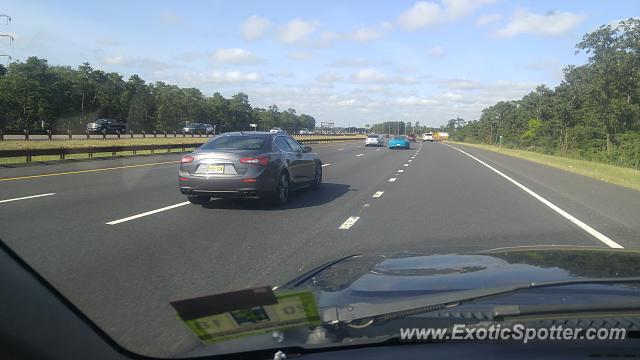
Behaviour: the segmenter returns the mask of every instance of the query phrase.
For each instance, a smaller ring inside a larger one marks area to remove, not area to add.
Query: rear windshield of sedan
[[[379,135],[368,135],[368,138],[378,138]]]
[[[237,136],[224,136],[212,140],[206,143],[199,148],[201,150],[258,150],[262,148],[265,141],[265,137]]]

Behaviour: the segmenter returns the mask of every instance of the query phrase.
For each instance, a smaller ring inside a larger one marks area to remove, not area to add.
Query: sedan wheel
[[[278,183],[275,200],[278,205],[284,205],[288,202],[289,192],[289,187],[290,187],[288,175],[285,173],[281,173]]]
[[[311,186],[311,188],[315,190],[319,189],[320,186],[322,182],[322,168],[321,164],[316,165],[316,169],[313,182]]]

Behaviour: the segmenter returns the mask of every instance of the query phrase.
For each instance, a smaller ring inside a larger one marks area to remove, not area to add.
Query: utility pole
[[[10,16],[6,14],[0,14],[0,19],[3,19],[7,21],[2,21],[0,24],[3,25],[10,25],[10,24],[12,20],[11,16]],[[14,37],[10,34],[6,33],[0,33],[0,37],[5,37],[9,39],[9,46],[12,50],[13,48]],[[9,54],[9,52],[5,53],[0,52],[0,57],[5,57],[8,59],[7,64],[9,64],[13,59],[12,55]],[[13,51],[9,51],[12,53],[13,55]]]

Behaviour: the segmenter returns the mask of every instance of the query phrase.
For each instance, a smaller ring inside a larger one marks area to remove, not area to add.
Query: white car
[[[433,142],[434,140],[433,133],[424,133],[422,137],[422,141],[424,142],[428,141]]]
[[[284,131],[281,128],[275,127],[271,129],[270,128],[270,133],[280,133]]]
[[[384,146],[384,137],[381,135],[375,134],[371,134],[369,135],[368,135],[365,141],[365,146],[371,146],[369,145],[376,146]]]

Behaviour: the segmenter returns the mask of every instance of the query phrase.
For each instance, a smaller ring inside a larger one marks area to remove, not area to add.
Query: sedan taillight
[[[258,165],[267,166],[269,162],[269,157],[265,156],[257,156],[255,157],[248,157],[242,158],[238,161],[243,164],[251,164]]]
[[[190,163],[194,161],[194,157],[190,156],[186,155],[188,156],[183,156],[181,160],[181,163]]]

